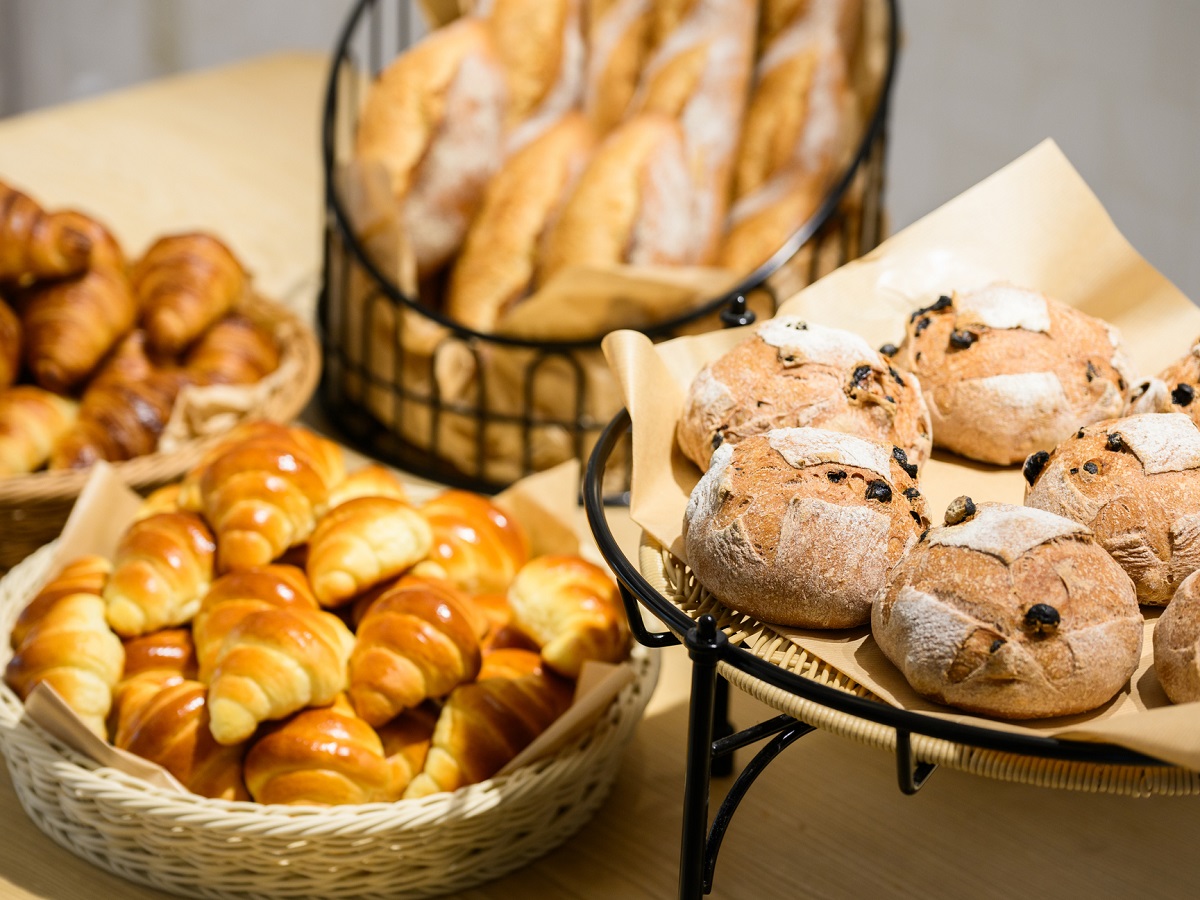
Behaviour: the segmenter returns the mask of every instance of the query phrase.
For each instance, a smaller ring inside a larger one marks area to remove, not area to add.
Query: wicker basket
[[[1200,773],[1172,766],[1109,765],[1022,755],[978,748],[924,735],[912,734],[912,745],[916,759],[994,779],[1048,787],[1133,796],[1200,794]],[[875,695],[833,667],[799,647],[766,624],[729,609],[700,585],[686,565],[655,541],[644,534],[639,550],[638,568],[649,584],[693,620],[705,614],[712,615],[732,644],[800,676],[873,700]],[[896,729],[841,712],[768,684],[722,661],[718,665],[720,674],[742,690],[770,706],[811,725],[889,752],[896,751]]]
[[[477,785],[416,800],[321,809],[235,803],[167,792],[111,769],[101,768],[65,747],[23,717],[23,705],[7,686],[0,684],[0,741],[20,803],[33,821],[53,840],[94,864],[129,879],[175,893],[214,898],[373,898],[424,897],[462,890],[525,865],[560,844],[582,827],[604,801],[619,768],[621,752],[632,736],[657,679],[658,657],[637,645],[632,658],[637,678],[625,687],[593,727],[553,757]],[[33,554],[0,581],[0,628],[4,648],[16,615],[47,577],[53,551],[52,544]]]
[[[88,469],[46,471],[0,479],[0,572],[7,570],[38,548],[58,536],[89,474]],[[298,374],[294,380],[276,385],[264,402],[263,416],[279,422],[289,422],[305,407],[319,380],[321,363],[320,350],[312,329],[289,310],[275,302],[256,296],[241,308],[251,318],[274,325],[291,337],[282,343],[280,366],[294,366]],[[208,442],[195,440],[172,452],[151,454],[115,464],[114,468],[125,483],[135,490],[145,493],[179,478],[198,461]]]

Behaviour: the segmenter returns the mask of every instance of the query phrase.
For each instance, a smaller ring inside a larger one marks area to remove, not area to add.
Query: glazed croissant
[[[18,385],[0,391],[0,477],[31,472],[41,467],[50,457],[54,447],[70,429],[78,414],[78,403],[31,385]]]
[[[29,632],[46,613],[62,598],[77,593],[101,595],[112,569],[111,563],[101,555],[87,555],[78,558],[65,566],[59,575],[46,584],[30,602],[23,608],[11,630],[10,643],[14,650],[21,645]]]
[[[53,603],[47,605],[35,597],[33,604],[41,605],[40,614],[28,628],[6,670],[5,681],[24,700],[38,683],[47,682],[98,736],[106,738],[106,719],[112,703],[112,690],[121,676],[124,659],[123,646],[105,622],[105,605],[99,594],[84,590],[73,593],[62,593],[62,586],[53,581],[45,590],[61,593]],[[62,576],[69,581],[75,580],[82,573],[69,567]]]
[[[199,665],[200,681],[210,682],[225,637],[233,627],[250,613],[277,607],[289,607],[294,605],[315,611],[319,608],[303,572],[295,567],[283,565],[271,565],[263,567],[232,572],[215,579],[204,598],[192,624],[192,631]]]
[[[20,369],[22,354],[21,349],[22,343],[20,322],[16,314],[7,303],[0,299],[0,390],[5,389],[15,382]]]
[[[38,279],[59,278],[77,274],[86,266],[91,243],[87,233],[78,229],[71,219],[61,214],[49,214],[30,197],[0,181],[0,281],[19,281],[26,278]]]
[[[279,366],[279,350],[274,338],[268,331],[243,315],[230,315],[218,322],[202,335],[187,355],[186,367],[199,384],[249,384],[256,383]]]
[[[142,502],[135,514],[135,519],[140,520],[156,514],[180,511],[179,498],[181,487],[178,483],[172,483],[152,491]]]
[[[162,766],[189,790],[202,796],[228,800],[248,800],[249,796],[242,780],[243,745],[223,746],[212,738],[205,696],[207,688],[198,681],[181,680],[151,692],[139,706],[130,710],[116,733],[114,745]]]
[[[521,525],[485,498],[463,491],[447,491],[423,505],[420,511],[433,530],[433,544],[429,558],[441,565],[450,581],[469,593],[495,593],[505,591],[516,573],[529,558],[529,542]]]
[[[129,527],[117,548],[113,572],[104,592],[109,625],[120,635],[132,637],[190,621],[197,611],[212,579],[215,547],[211,533],[203,521],[193,513],[178,512],[158,514],[138,521]]]
[[[100,224],[78,213],[62,213],[91,235],[91,250],[87,269],[78,277],[37,285],[27,293],[22,319],[26,361],[35,381],[43,388],[65,394],[87,378],[121,337],[133,328],[137,315],[137,306],[125,272],[122,251],[112,235]]]
[[[404,798],[417,798],[441,791],[449,791],[490,778],[527,746],[570,706],[572,698],[571,683],[544,670],[540,659],[535,653],[519,650],[501,650],[487,656],[478,682],[457,686],[441,711],[423,772],[411,781]]]
[[[345,502],[326,514],[317,525],[310,538],[306,569],[315,595],[323,607],[335,607],[343,604],[362,591],[400,574],[424,558],[432,547],[432,534],[429,526],[419,514],[404,502],[384,497],[362,497]]]
[[[217,653],[208,695],[212,734],[220,744],[233,744],[250,738],[259,722],[281,718],[306,707],[330,704],[347,686],[347,663],[355,638],[338,618],[331,614],[294,605],[249,612],[227,631]],[[209,626],[207,640],[220,638]]]
[[[406,759],[388,759],[380,736],[365,722],[356,715],[342,694],[331,707],[306,710],[268,732],[253,745],[245,760],[245,779],[253,799],[265,804],[326,805],[390,802],[399,799],[406,785]]]
[[[223,243],[211,235],[194,233],[163,237],[153,244],[134,268],[132,275],[134,290],[143,311],[143,319],[152,348],[173,355],[180,353],[206,330],[233,309],[242,298],[247,288],[246,275],[240,263]]]
[[[332,509],[347,501],[361,497],[386,497],[407,502],[407,492],[403,484],[389,469],[377,464],[369,464],[347,475],[330,493],[329,508]]]
[[[438,718],[438,709],[431,704],[422,705],[406,711],[376,730],[383,744],[384,754],[392,768],[395,789],[398,798],[424,767]]]
[[[405,709],[413,708],[426,699],[443,696],[460,683],[474,678],[480,667],[480,654],[477,625],[461,596],[449,584],[407,576],[373,603],[359,624],[357,642],[350,659],[350,696],[357,713],[372,725],[382,725]]]
[[[110,730],[114,735],[120,733],[133,713],[141,708],[154,695],[165,688],[196,677],[196,656],[190,632],[187,628],[171,628],[123,641],[125,660],[122,678],[114,688]]]
[[[568,556],[542,556],[524,566],[512,584],[508,595],[515,627],[529,635],[542,649],[542,656],[548,666],[560,674],[573,678],[578,677],[583,662],[589,659],[616,663],[626,656],[629,640],[628,624],[614,583],[602,569],[578,557]]]

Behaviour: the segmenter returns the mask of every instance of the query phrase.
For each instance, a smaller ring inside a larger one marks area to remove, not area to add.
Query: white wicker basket
[[[60,744],[23,716],[23,705],[10,689],[0,683],[0,741],[18,797],[31,819],[53,840],[92,863],[131,880],[187,896],[218,898],[376,898],[423,897],[463,890],[527,864],[566,840],[587,822],[605,798],[617,773],[623,748],[630,740],[658,677],[658,656],[636,646],[631,657],[638,677],[620,693],[592,730],[555,755],[511,774],[449,793],[409,801],[328,808],[300,808],[220,801],[167,792],[114,770],[100,767]],[[46,579],[53,549],[53,544],[36,552],[0,580],[0,632],[6,660],[10,629],[19,611]]]

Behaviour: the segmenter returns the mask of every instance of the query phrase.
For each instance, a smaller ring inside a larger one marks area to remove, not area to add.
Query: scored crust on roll
[[[1195,572],[1182,582],[1165,610],[1156,622],[1153,637],[1153,656],[1155,672],[1169,699],[1174,703],[1186,703],[1200,700],[1200,572]]]
[[[1153,378],[1141,382],[1133,391],[1128,409],[1129,414],[1174,412],[1186,414],[1200,426],[1200,400],[1197,396],[1200,392],[1200,339],[1197,339],[1184,356]]]
[[[1140,604],[1166,606],[1184,578],[1200,567],[1200,428],[1183,413],[1138,415],[1084,426],[1049,453],[1043,451],[1030,456],[1025,465],[1026,505],[1066,516],[1090,528],[1099,542],[1127,572],[1135,584]]]
[[[855,333],[807,323],[795,317],[777,317],[760,325],[753,336],[701,370],[690,387],[676,431],[681,450],[702,469],[707,467],[714,448],[778,428],[808,426],[853,434],[901,447],[907,462],[919,467],[928,457],[931,447],[929,416],[917,378],[890,365],[888,360]]]
[[[883,588],[891,571],[929,523],[913,474],[897,448],[850,435],[813,428],[787,428],[749,437],[736,445],[724,443],[713,456],[711,467],[692,492],[682,525],[687,561],[700,582],[724,603],[743,614],[782,625],[810,628],[849,628],[867,623],[873,598]]]
[[[1004,465],[1020,462],[1036,450],[1048,450],[1082,425],[1121,415],[1132,374],[1116,328],[1035,291],[997,282],[975,291],[953,294],[911,314],[904,342],[893,359],[920,377],[933,426],[935,445],[969,458]]]
[[[1004,718],[1041,718],[1086,712],[1108,701],[1127,684],[1140,659],[1143,625],[1130,579],[1082,525],[1045,511],[997,503],[974,504],[964,496],[950,505],[945,527],[935,528],[900,563],[872,609],[871,624],[875,641],[918,694],[972,712]]]

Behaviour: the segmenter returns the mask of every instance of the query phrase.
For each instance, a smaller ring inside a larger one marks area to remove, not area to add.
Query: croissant
[[[325,515],[311,534],[306,568],[315,594],[322,607],[340,606],[362,591],[402,573],[427,555],[432,545],[432,534],[428,524],[419,514],[404,502],[384,497],[362,497],[342,504]]]
[[[284,565],[270,565],[264,567],[232,572],[215,580],[204,597],[192,624],[192,631],[198,659],[200,680],[210,683],[223,641],[230,630],[248,614],[274,607],[287,607],[295,605],[315,611],[319,607],[303,572],[295,567]]]
[[[329,508],[332,509],[347,501],[361,497],[387,497],[407,502],[407,492],[403,484],[389,469],[377,464],[370,464],[359,469],[345,477],[330,493]]]
[[[65,566],[59,575],[47,583],[21,611],[11,631],[10,642],[13,649],[19,647],[32,628],[62,598],[77,593],[101,595],[112,569],[111,563],[103,557],[96,555],[87,555],[78,558]]]
[[[456,687],[441,711],[423,771],[409,784],[404,798],[417,798],[483,781],[493,776],[527,746],[570,706],[573,690],[570,682],[544,670],[537,654],[520,650],[500,650],[488,656],[477,682]]]
[[[350,697],[357,712],[371,725],[381,725],[405,709],[415,707],[424,700],[445,695],[459,683],[474,678],[481,664],[476,622],[458,592],[448,584],[408,576],[373,602],[359,625],[357,643],[350,659]]]
[[[132,276],[135,294],[143,311],[143,320],[151,344],[155,349],[168,354],[178,354],[210,327],[233,309],[246,292],[247,280],[241,264],[221,241],[207,234],[194,233],[162,237],[152,245],[134,268]]]
[[[64,213],[91,235],[91,250],[88,267],[81,275],[69,279],[37,285],[28,292],[22,319],[26,361],[36,383],[49,390],[64,394],[90,376],[108,352],[135,324],[137,308],[124,268],[124,258],[118,243],[102,225],[78,213]]]
[[[481,637],[481,649],[485,657],[493,651],[508,648],[515,648],[539,652],[539,647],[534,641],[514,625],[512,608],[505,594],[477,594],[469,597],[470,604],[478,610],[486,628]]]
[[[614,583],[602,569],[580,558],[572,556],[542,556],[522,567],[510,589],[508,597],[512,609],[514,625],[533,639],[542,649],[542,656],[548,666],[558,673],[572,678],[577,677],[584,661],[589,659],[615,663],[626,656],[629,640],[628,624]]]
[[[134,711],[138,710],[155,694],[168,686],[196,678],[196,656],[190,632],[187,628],[171,628],[123,641],[125,661],[122,678],[113,690],[112,714],[110,718],[112,733],[119,734]]]
[[[274,338],[268,331],[243,315],[231,315],[223,319],[202,335],[187,355],[186,366],[200,384],[249,384],[256,383],[279,366],[279,350]]]
[[[424,767],[438,718],[438,710],[431,704],[426,703],[402,713],[377,730],[383,745],[384,755],[393,767],[392,776],[397,799]]]
[[[9,305],[0,298],[0,390],[8,387],[15,382],[19,371],[22,357],[21,348],[21,330],[20,321]]]
[[[128,712],[116,734],[114,745],[162,766],[190,791],[205,797],[229,800],[249,800],[242,777],[243,745],[225,746],[216,742],[211,734],[204,684],[190,680],[181,680],[152,691],[142,704]]]
[[[448,491],[422,505],[420,511],[433,530],[433,544],[429,558],[440,564],[453,584],[470,593],[496,593],[505,591],[518,570],[529,559],[529,542],[521,525],[483,497],[463,491]]]
[[[206,519],[211,523],[218,538],[218,568],[222,572],[268,564],[292,546],[305,542],[328,505],[329,490],[342,476],[331,452],[321,446],[328,443],[295,428],[276,433],[265,431],[225,450],[203,468],[198,487],[201,505]]]
[[[329,708],[306,710],[271,730],[253,745],[246,757],[245,780],[254,800],[265,804],[328,805],[391,802],[399,799],[406,784],[406,759],[388,759],[380,736],[357,715],[342,694]]]
[[[179,498],[181,488],[178,483],[172,483],[152,491],[142,502],[135,514],[135,520],[144,519],[156,514],[180,511]]]
[[[48,683],[100,738],[106,738],[106,719],[112,703],[112,690],[122,674],[124,652],[120,641],[106,624],[104,600],[96,593],[82,591],[61,596],[45,610],[25,634],[6,670],[5,681],[24,700],[38,683]]]
[[[78,403],[31,385],[19,385],[0,391],[0,477],[31,472],[41,467],[48,460],[55,445],[70,429],[78,414]]]
[[[78,229],[70,217],[46,212],[30,197],[0,181],[0,281],[18,281],[28,278],[39,279],[64,277],[76,274],[86,266],[91,243],[87,233]]]
[[[159,514],[134,522],[127,530],[117,548],[113,572],[104,591],[108,622],[119,635],[130,637],[189,622],[196,613],[212,579],[215,548],[211,533],[201,519],[192,513],[178,512]]]
[[[217,653],[208,695],[212,734],[220,744],[233,744],[250,738],[259,722],[281,718],[305,707],[329,704],[347,687],[347,663],[355,638],[338,618],[331,614],[294,605],[274,607],[248,613],[228,630]],[[218,637],[209,627],[208,640]]]

